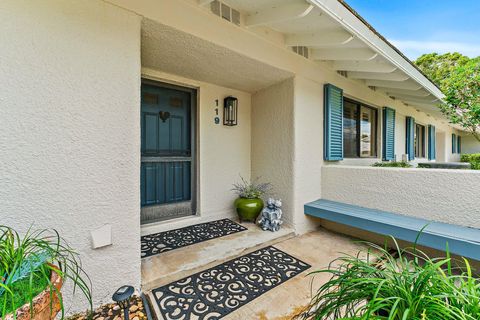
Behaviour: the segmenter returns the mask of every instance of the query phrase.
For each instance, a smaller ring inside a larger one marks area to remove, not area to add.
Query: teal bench
[[[419,218],[347,204],[333,201],[320,199],[304,205],[304,213],[309,216],[323,219],[379,234],[391,236],[406,241],[411,242],[415,241],[421,229],[425,227],[417,242],[420,245],[440,250],[445,251],[447,242],[451,253],[480,261],[480,229],[466,227],[444,223],[431,221]]]

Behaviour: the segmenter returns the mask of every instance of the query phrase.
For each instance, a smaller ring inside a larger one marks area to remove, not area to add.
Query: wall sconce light
[[[223,120],[223,124],[227,126],[233,126],[237,125],[238,107],[238,99],[232,96],[231,96],[224,98],[224,109]]]

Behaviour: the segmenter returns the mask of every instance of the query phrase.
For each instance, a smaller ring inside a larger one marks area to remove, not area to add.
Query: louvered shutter
[[[457,139],[457,153],[460,154],[461,152],[461,136],[458,136]]]
[[[406,117],[406,153],[408,156],[408,160],[412,161],[415,157],[414,139],[415,137],[415,119],[412,117]]]
[[[428,128],[428,159],[431,160],[435,160],[436,158],[436,133],[435,126],[431,125],[429,125]]]
[[[343,160],[343,90],[330,84],[326,84],[324,87],[324,159],[328,161],[334,161]]]
[[[455,154],[457,152],[456,143],[457,141],[456,134],[453,133],[452,136],[452,154]]]
[[[384,161],[388,161],[395,160],[395,110],[388,107],[384,107],[383,110],[383,143],[382,152]]]

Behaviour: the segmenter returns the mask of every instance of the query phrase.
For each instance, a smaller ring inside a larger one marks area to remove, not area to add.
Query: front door
[[[149,80],[143,80],[141,90],[141,223],[143,224],[195,214],[194,189],[195,174],[194,161],[194,132],[196,92],[192,89],[157,83]]]

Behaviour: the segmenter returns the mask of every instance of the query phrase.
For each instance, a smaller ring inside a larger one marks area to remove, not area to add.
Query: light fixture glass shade
[[[227,126],[236,126],[238,123],[238,99],[232,96],[231,96],[224,98],[224,109],[223,120],[223,124]]]

